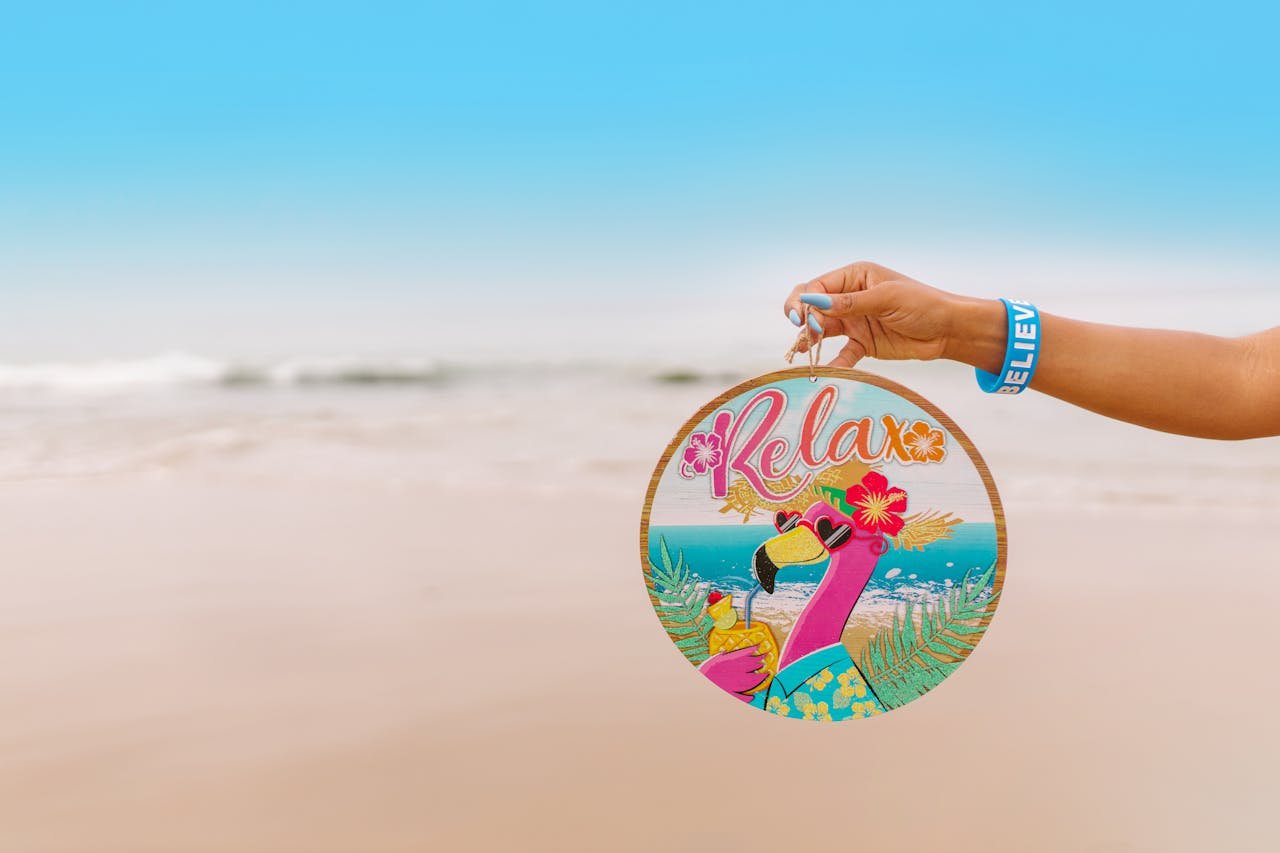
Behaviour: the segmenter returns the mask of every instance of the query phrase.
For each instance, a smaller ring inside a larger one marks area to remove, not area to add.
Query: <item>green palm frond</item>
[[[660,565],[649,560],[656,610],[663,626],[674,643],[690,662],[697,666],[708,658],[708,638],[714,621],[703,610],[709,584],[702,583],[698,575],[690,571],[679,552],[673,564],[664,538],[660,537],[659,544]]]
[[[908,601],[900,614],[895,612],[893,626],[881,630],[872,638],[861,659],[862,670],[882,702],[892,709],[919,697],[934,687],[954,671],[977,643],[992,618],[999,593],[984,594],[997,568],[994,562],[977,581],[971,580],[971,571],[966,573],[960,584],[938,599],[934,605],[920,605],[918,610]]]

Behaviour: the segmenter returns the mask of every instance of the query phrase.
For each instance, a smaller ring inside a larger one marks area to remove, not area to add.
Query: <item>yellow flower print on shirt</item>
[[[872,701],[858,703],[852,703],[851,710],[855,718],[867,718],[878,715],[883,712],[876,702]]]
[[[802,713],[804,720],[831,720],[830,707],[826,701],[814,702],[811,696],[805,693],[797,693],[792,697],[796,706]]]
[[[849,698],[864,698],[867,694],[866,686],[861,676],[856,669],[851,669],[837,676],[836,680],[840,686],[837,690],[839,694]]]
[[[789,716],[797,719],[833,721],[874,716],[884,711],[872,687],[855,664],[843,644],[834,644],[802,658],[780,671],[765,689],[757,692],[751,702],[754,707],[782,716]]]
[[[827,721],[831,721],[832,717],[830,713],[830,709],[827,702],[823,702],[811,703],[804,711],[804,719]]]

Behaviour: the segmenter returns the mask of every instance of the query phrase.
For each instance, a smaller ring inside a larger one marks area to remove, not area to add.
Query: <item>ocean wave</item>
[[[198,387],[416,386],[431,386],[508,378],[545,380],[597,377],[662,385],[709,384],[723,387],[743,379],[741,375],[719,371],[705,371],[676,366],[653,366],[620,361],[502,362],[450,362],[429,358],[328,357],[324,358],[295,358],[258,362],[214,359],[184,352],[173,352],[147,357],[76,362],[0,363],[0,391],[82,393]]]
[[[293,359],[270,363],[256,363],[218,360],[180,352],[174,352],[150,357],[93,361],[21,364],[0,364],[0,390],[38,392],[88,393],[92,392],[193,387],[284,386],[333,385],[438,384],[449,380],[452,370],[437,361],[421,359],[361,359],[357,358]]]
[[[444,383],[458,376],[458,372],[440,363],[423,360],[388,360],[330,359],[326,360],[292,360],[266,366],[257,366],[244,364],[230,365],[218,383],[229,386],[251,385],[431,385]]]
[[[216,361],[182,353],[170,353],[149,358],[105,360],[77,363],[0,364],[0,389],[21,390],[44,390],[79,392],[107,389],[203,384],[220,382],[228,366]]]

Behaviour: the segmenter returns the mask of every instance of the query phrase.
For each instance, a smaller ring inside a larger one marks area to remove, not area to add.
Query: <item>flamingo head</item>
[[[759,546],[754,555],[752,566],[753,576],[766,593],[773,594],[778,573],[785,568],[815,565],[824,561],[834,552],[846,546],[855,539],[856,526],[854,520],[826,502],[818,501],[807,508],[804,513],[780,511],[775,514],[774,522],[778,533]]]

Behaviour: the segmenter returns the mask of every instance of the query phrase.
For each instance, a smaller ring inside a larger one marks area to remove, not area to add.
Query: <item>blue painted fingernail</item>
[[[808,316],[808,322],[809,326],[815,333],[822,334],[823,330],[822,323],[813,315]]]
[[[821,309],[829,309],[833,307],[833,302],[830,296],[826,294],[811,293],[807,293],[800,296],[800,301],[805,304]]]
[[[798,327],[802,325],[802,323],[798,313],[796,309],[791,309],[788,316],[790,320],[794,325]]]

